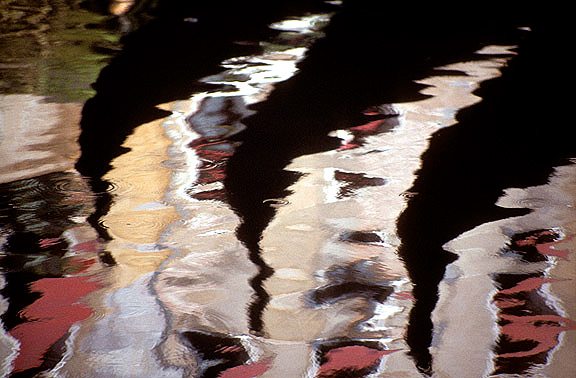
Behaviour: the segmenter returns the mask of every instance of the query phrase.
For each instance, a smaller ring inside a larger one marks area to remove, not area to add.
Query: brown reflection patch
[[[343,265],[337,265],[333,266],[324,274],[329,283],[308,292],[307,299],[311,305],[316,306],[333,303],[343,300],[353,298],[363,298],[381,303],[385,302],[386,300],[394,291],[393,287],[389,285],[390,280],[387,280],[386,267],[376,261],[368,260],[359,260]]]
[[[350,231],[352,232],[347,232],[341,235],[340,240],[347,242],[363,244],[380,244],[384,243],[383,238],[379,235],[378,231]]]
[[[227,198],[225,189],[216,189],[214,190],[204,191],[196,193],[191,193],[190,196],[198,200],[213,200],[218,201],[225,202]]]
[[[363,297],[371,299],[381,303],[385,301],[388,296],[393,292],[393,288],[388,286],[373,285],[357,282],[344,282],[344,283],[326,286],[316,289],[311,293],[310,297],[314,304],[318,305],[336,302],[342,299],[354,297]]]
[[[511,308],[519,306],[526,304],[526,300],[511,298],[502,298],[498,299],[495,299],[495,303],[498,308],[502,309]]]
[[[555,256],[567,259],[569,251],[565,250],[558,250],[554,249],[555,245],[560,242],[561,235],[553,230],[536,230],[528,232],[517,234],[512,237],[509,245],[509,249],[520,255],[526,261],[530,262],[545,261],[547,256]]]
[[[380,186],[385,185],[387,181],[385,179],[376,177],[369,177],[362,173],[358,173],[346,172],[337,170],[334,174],[335,179],[339,181],[341,185],[338,195],[338,198],[342,198],[350,196],[354,194],[358,190],[367,187],[376,186]]]

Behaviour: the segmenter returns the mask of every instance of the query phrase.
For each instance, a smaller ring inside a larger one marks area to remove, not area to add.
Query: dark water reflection
[[[94,95],[91,85],[97,78],[101,69],[106,65],[109,58],[121,50],[120,36],[129,30],[122,26],[119,18],[106,17],[106,11],[95,1],[70,1],[49,0],[41,2],[29,1],[5,1],[0,12],[0,49],[2,53],[0,60],[0,87],[3,93],[33,93],[45,96],[52,102],[75,102],[84,101]]]
[[[574,349],[573,241],[574,230],[574,149],[561,116],[557,85],[563,78],[550,54],[552,31],[536,27],[529,31],[514,27],[382,22],[383,9],[373,4],[285,1],[262,13],[263,4],[230,2],[221,7],[171,1],[98,3],[88,1],[38,18],[36,7],[9,7],[4,45],[42,35],[37,25],[56,23],[46,38],[65,41],[69,23],[93,32],[89,37],[79,32],[62,51],[48,43],[47,77],[67,77],[43,88],[28,64],[41,55],[22,57],[23,47],[8,54],[14,65],[3,62],[3,129],[7,136],[29,131],[26,117],[11,116],[61,103],[47,120],[41,142],[24,138],[1,141],[5,156],[0,203],[3,332],[0,340],[1,376],[180,377],[374,377],[379,376],[496,377],[537,374],[562,378],[574,365],[566,358]],[[82,48],[82,60],[68,58]],[[55,9],[63,9],[59,2],[47,2]],[[99,75],[79,75],[80,68]],[[69,104],[86,100],[80,109]]]
[[[15,371],[26,370],[40,366],[44,370],[53,368],[60,359],[64,341],[67,337],[70,326],[90,316],[91,310],[85,306],[75,303],[90,292],[100,289],[100,285],[86,274],[90,272],[94,273],[108,265],[110,257],[102,248],[95,232],[83,220],[94,211],[93,202],[94,197],[85,180],[76,174],[59,172],[1,184],[3,196],[0,208],[4,236],[3,252],[0,258],[5,282],[2,291],[3,296],[9,299],[9,304],[3,315],[3,324],[13,337],[19,340],[22,351],[14,362]]]
[[[411,326],[408,330],[408,338],[416,347],[411,350],[427,371],[430,365],[430,354],[423,346],[430,345],[432,325],[428,318],[436,302],[436,293],[429,290],[430,284],[439,282],[444,276],[443,267],[456,257],[443,250],[444,244],[463,232],[484,223],[500,219],[528,214],[530,209],[514,209],[495,207],[497,199],[505,188],[545,184],[554,166],[570,163],[566,158],[572,156],[571,147],[564,143],[549,140],[557,134],[541,131],[539,126],[562,121],[550,119],[548,115],[527,110],[541,108],[544,104],[551,107],[558,106],[534,96],[534,89],[550,79],[547,75],[535,75],[535,64],[542,69],[547,66],[547,57],[541,54],[545,40],[537,38],[520,47],[518,56],[502,69],[503,77],[483,84],[476,93],[483,98],[483,102],[458,112],[459,127],[444,129],[435,134],[431,140],[431,146],[423,156],[423,165],[411,190],[419,194],[409,201],[408,207],[399,220],[399,234],[403,242],[399,252],[406,262],[415,286],[414,291],[417,302],[411,317]],[[429,269],[436,264],[438,269]]]

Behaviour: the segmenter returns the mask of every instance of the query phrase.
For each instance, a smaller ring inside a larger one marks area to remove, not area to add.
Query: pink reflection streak
[[[511,323],[501,326],[502,333],[508,337],[513,342],[528,340],[536,341],[539,344],[531,350],[500,354],[499,357],[503,358],[532,356],[539,353],[546,352],[554,348],[558,343],[558,337],[560,333],[569,330],[576,330],[576,322],[566,318],[555,315],[517,316],[501,314],[501,319],[509,321]]]
[[[361,125],[349,128],[349,130],[355,131],[360,135],[355,135],[355,138],[351,141],[342,144],[338,149],[338,151],[343,151],[360,147],[360,143],[357,143],[358,136],[378,134],[378,128],[387,121],[383,119],[379,119],[377,120],[371,121]],[[369,110],[362,113],[365,115],[380,115],[381,113],[374,111],[369,111]]]
[[[100,246],[99,241],[97,240],[90,240],[90,241],[79,243],[73,246],[73,250],[76,252],[97,252]]]
[[[77,302],[83,297],[89,293],[102,288],[86,276],[79,277],[53,278],[46,278],[33,282],[30,286],[30,291],[42,293],[42,297],[37,300],[22,311],[21,316],[27,321],[14,327],[9,333],[20,342],[20,352],[14,363],[14,372],[17,372],[41,366],[43,356],[48,349],[68,332],[71,325],[87,318],[92,314],[92,310],[85,305]]]
[[[536,247],[539,253],[543,255],[552,256],[556,256],[561,258],[565,260],[568,260],[568,254],[571,252],[568,250],[557,250],[552,248],[554,245],[559,243],[561,241],[557,241],[555,242],[551,242],[547,243],[537,244]]]
[[[342,151],[357,148],[361,146],[359,144],[351,143],[345,143],[347,144],[343,144],[340,148],[339,146],[338,151]]]
[[[319,369],[318,378],[328,378],[333,374],[345,369],[360,370],[371,367],[378,363],[383,356],[389,354],[399,351],[399,349],[382,351],[362,346],[346,346],[330,350],[326,355],[328,362],[324,363]]]
[[[394,296],[400,299],[416,300],[411,291],[402,291],[400,292],[396,292],[392,294]]]
[[[230,353],[242,351],[242,350],[243,349],[238,346],[226,346],[228,347],[224,347],[217,349],[217,352],[222,353]]]
[[[221,373],[217,378],[252,378],[257,377],[261,375],[270,369],[270,362],[272,362],[268,359],[261,362],[233,367],[226,370]]]
[[[502,358],[527,357],[541,353],[550,351],[558,345],[558,335],[564,331],[576,329],[576,322],[572,320],[556,315],[544,315],[518,316],[500,313],[499,318],[510,323],[500,326],[501,332],[504,335],[512,342],[516,342],[528,340],[534,341],[538,344],[531,350],[506,353],[502,353],[498,357]],[[523,292],[536,290],[540,288],[543,284],[562,281],[566,281],[568,279],[547,279],[536,277],[523,280],[514,287],[500,291],[499,294],[504,295],[511,295]],[[514,298],[499,298],[494,301],[500,309],[510,308],[524,305],[527,301]]]
[[[47,247],[55,245],[61,242],[61,239],[59,238],[44,238],[39,241],[39,246],[42,248],[47,248]]]
[[[512,298],[500,298],[495,300],[497,307],[501,309],[517,307],[518,306],[525,305],[527,301],[525,300],[516,299]]]
[[[532,277],[534,278],[529,278],[520,282],[515,286],[511,288],[499,291],[501,292],[498,293],[506,295],[535,290],[539,288],[543,285],[547,283],[565,281],[569,279],[547,279],[536,277]]]
[[[360,131],[364,133],[373,133],[377,132],[378,128],[379,127],[386,121],[381,119],[369,122],[365,124],[353,127],[350,128],[350,130]]]

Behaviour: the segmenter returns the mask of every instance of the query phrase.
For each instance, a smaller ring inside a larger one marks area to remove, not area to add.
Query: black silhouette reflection
[[[490,221],[527,214],[529,209],[505,209],[494,205],[505,188],[530,186],[545,184],[554,166],[569,164],[569,158],[576,153],[574,146],[555,138],[563,132],[562,122],[554,115],[528,109],[540,109],[559,106],[552,98],[534,94],[533,87],[545,88],[543,93],[554,93],[555,85],[552,73],[556,71],[549,59],[547,42],[551,31],[535,28],[527,40],[520,40],[518,54],[502,71],[502,77],[483,82],[475,94],[484,101],[460,111],[457,115],[458,125],[443,129],[433,135],[429,149],[422,157],[422,167],[414,184],[410,191],[418,194],[409,199],[407,208],[398,221],[398,228],[402,243],[400,250],[414,284],[415,305],[410,317],[407,340],[420,371],[432,374],[432,358],[428,349],[432,335],[431,313],[437,300],[437,286],[443,276],[445,266],[456,257],[443,249],[443,245],[463,232]],[[542,130],[542,125],[551,125],[551,129]]]

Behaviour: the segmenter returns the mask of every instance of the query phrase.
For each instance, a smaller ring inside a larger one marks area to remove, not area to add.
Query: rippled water
[[[224,8],[166,2],[43,2],[35,5],[7,1],[2,11],[0,76],[0,188],[1,376],[26,377],[436,377],[574,377],[576,338],[574,282],[576,151],[568,136],[557,85],[563,73],[552,54],[549,29],[492,26],[472,27],[384,22],[387,9],[350,2],[280,2],[266,13],[232,2]]]

